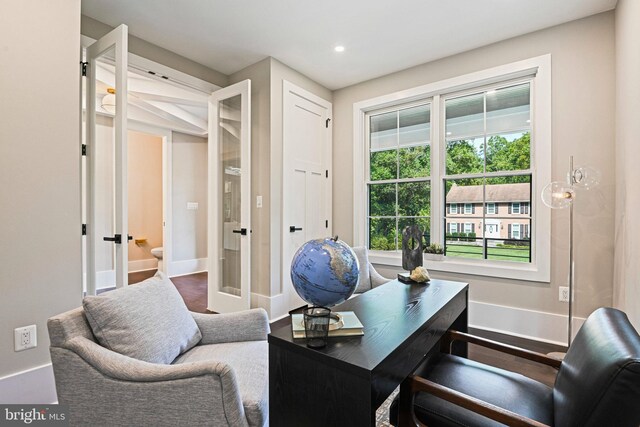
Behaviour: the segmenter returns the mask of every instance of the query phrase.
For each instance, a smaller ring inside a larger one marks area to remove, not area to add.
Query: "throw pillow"
[[[153,363],[169,364],[179,355],[196,345],[202,338],[201,332],[187,308],[182,298],[175,287],[163,273],[159,272],[153,277],[142,282],[96,296],[86,296],[83,301],[84,311],[95,336],[101,345],[111,350],[130,357]]]

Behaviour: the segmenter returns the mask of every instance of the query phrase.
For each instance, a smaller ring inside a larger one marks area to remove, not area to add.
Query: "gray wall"
[[[172,228],[173,245],[172,262],[205,258],[207,257],[207,177],[208,173],[207,146],[207,138],[188,135],[173,131],[172,136]],[[187,202],[198,202],[198,210],[187,210]]]
[[[567,171],[569,155],[574,154],[577,165],[591,164],[601,171],[603,179],[600,187],[579,197],[576,206],[576,307],[578,316],[585,316],[597,307],[612,304],[614,219],[613,215],[614,193],[614,93],[615,89],[614,50],[614,12],[609,12],[511,39],[395,73],[339,90],[334,92],[334,118],[333,165],[334,172],[333,211],[334,232],[349,241],[353,235],[353,104],[358,101],[508,63],[550,53],[552,57],[552,177],[561,180]],[[558,286],[566,286],[568,270],[568,210],[552,213],[551,283],[538,283],[474,276],[433,272],[435,277],[470,281],[470,298],[475,301],[562,314],[566,313],[566,303],[558,303]],[[383,269],[390,277],[394,271]]]
[[[640,144],[638,140],[640,133],[640,122],[637,116],[640,109],[640,51],[639,47],[640,33],[640,2],[633,0],[619,0],[615,13],[616,35],[616,234],[616,247],[615,256],[616,264],[614,280],[614,303],[626,312],[636,328],[640,330],[640,265],[638,261],[640,257],[640,223],[637,219],[640,208],[640,192],[637,187],[640,180],[640,169],[637,164],[640,157]]]
[[[271,119],[270,101],[271,95],[270,79],[271,71],[271,58],[267,58],[229,76],[229,83],[233,84],[247,79],[251,79],[251,224],[252,231],[251,236],[251,291],[264,295],[269,295],[269,270],[270,218],[269,214],[271,205],[269,168],[270,164],[270,141]],[[262,195],[263,203],[263,208],[256,208],[256,199],[257,195]]]
[[[0,17],[0,91],[2,98],[0,105],[0,183],[0,264],[2,268],[0,279],[0,377],[49,363],[49,342],[45,323],[48,317],[81,305],[80,164],[79,82],[80,0],[56,0],[46,1],[26,0],[2,3]],[[37,324],[38,344],[36,348],[17,353],[13,349],[13,328]],[[56,99],[55,106],[44,99]],[[8,397],[0,396],[0,401],[8,401]]]
[[[129,52],[156,62],[198,78],[223,87],[228,84],[228,77],[224,74],[167,50],[146,41],[130,34],[128,38],[128,44]],[[86,36],[94,39],[98,39],[112,30],[112,27],[86,16],[82,15],[81,20],[81,33]]]

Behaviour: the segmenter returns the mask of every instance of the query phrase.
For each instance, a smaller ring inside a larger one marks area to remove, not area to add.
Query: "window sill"
[[[550,272],[539,269],[534,264],[518,265],[508,262],[492,261],[443,257],[445,259],[436,261],[429,259],[424,259],[424,266],[430,271],[437,271],[503,278],[518,280],[550,283]],[[402,267],[401,252],[389,253],[381,251],[369,251],[369,260],[373,264],[396,267]]]

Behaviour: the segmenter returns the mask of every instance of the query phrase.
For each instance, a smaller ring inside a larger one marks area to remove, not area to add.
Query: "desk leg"
[[[452,323],[451,329],[466,333],[468,330],[468,292],[466,298],[467,299],[466,303],[465,308],[455,321]],[[468,347],[466,342],[456,341],[452,343],[451,354],[467,358],[468,354],[467,346]]]

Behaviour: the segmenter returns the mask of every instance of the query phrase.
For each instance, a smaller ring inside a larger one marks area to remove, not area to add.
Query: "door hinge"
[[[329,126],[329,124],[331,120],[331,118],[327,118],[326,121],[326,128],[330,127]]]
[[[87,146],[86,144],[82,144],[82,149],[81,149],[82,151],[81,152],[82,156],[86,156],[87,154]]]
[[[327,179],[328,177],[328,170],[324,171],[326,172],[325,175]]]
[[[83,77],[85,77],[87,76],[87,72],[88,62],[81,62],[81,73]]]
[[[87,235],[87,226],[86,224],[82,224],[82,235]]]
[[[325,220],[325,228],[328,228],[328,220]]]

